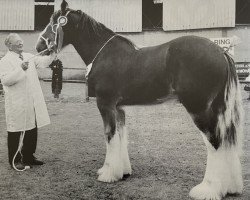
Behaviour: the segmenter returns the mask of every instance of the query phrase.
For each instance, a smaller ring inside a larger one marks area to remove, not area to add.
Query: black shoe
[[[15,169],[16,168],[18,170],[24,170],[32,168],[31,167],[27,165],[20,162],[16,162],[18,163],[14,163],[15,167],[15,168],[13,166],[11,165],[12,168]]]
[[[33,159],[29,160],[25,160],[22,162],[26,165],[42,165],[45,163],[43,162],[39,160],[38,160],[34,157]]]
[[[44,163],[45,162],[35,159],[31,162],[31,165],[43,165]]]

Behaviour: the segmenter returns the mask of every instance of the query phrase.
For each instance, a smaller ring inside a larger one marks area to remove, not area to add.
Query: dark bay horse
[[[241,101],[240,88],[234,66],[234,61],[224,50],[209,40],[204,38],[193,36],[181,37],[157,46],[142,48],[138,48],[129,40],[115,33],[83,12],[67,8],[67,3],[63,1],[61,9],[53,14],[50,22],[40,35],[36,48],[39,53],[52,45],[55,51],[61,46],[72,44],[86,64],[92,67],[88,75],[88,82],[89,88],[96,97],[98,107],[104,122],[104,131],[107,151],[103,167],[98,170],[98,180],[106,182],[113,182],[123,178],[123,176],[131,174],[131,167],[127,147],[127,136],[125,124],[125,113],[121,106],[126,105],[154,103],[158,99],[166,97],[173,89],[200,130],[208,151],[206,171],[203,181],[191,190],[190,196],[196,199],[220,199],[228,193],[241,193],[243,188],[241,165],[239,157],[241,152],[243,115]]]

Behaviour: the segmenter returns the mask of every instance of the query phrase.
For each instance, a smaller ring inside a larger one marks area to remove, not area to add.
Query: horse
[[[71,43],[88,67],[88,88],[96,98],[97,106],[103,119],[106,150],[104,165],[98,170],[98,180],[104,182],[114,182],[132,174],[131,164],[128,153],[128,142],[123,105],[141,105],[158,103],[160,99],[168,99],[164,97],[174,91],[178,98],[185,108],[200,131],[207,149],[207,161],[205,174],[202,182],[190,190],[189,195],[195,199],[220,199],[229,193],[237,194],[242,193],[243,187],[242,173],[240,159],[242,150],[243,122],[243,113],[240,90],[240,86],[235,69],[234,62],[230,55],[217,45],[205,38],[196,36],[185,36],[177,38],[160,45],[148,47],[139,48],[130,40],[114,32],[82,11],[70,9],[67,2],[63,0],[60,10],[53,13],[48,24],[40,34],[36,46],[37,51],[41,52],[51,47],[55,52]]]

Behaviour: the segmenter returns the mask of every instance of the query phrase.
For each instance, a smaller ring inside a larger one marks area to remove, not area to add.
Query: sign
[[[250,62],[239,62],[237,63],[236,61],[235,66],[238,77],[240,81],[245,81],[246,79],[246,77],[248,77],[250,73]]]
[[[235,64],[236,70],[237,68],[242,69],[249,69],[250,71],[250,62],[236,62]]]
[[[226,51],[228,51],[229,54],[234,55],[234,41],[233,43],[234,38],[230,37],[225,37],[221,38],[210,38],[210,40],[221,47]]]
[[[241,63],[235,63],[235,66],[237,73],[248,74],[250,73],[250,63],[248,62],[245,62]]]

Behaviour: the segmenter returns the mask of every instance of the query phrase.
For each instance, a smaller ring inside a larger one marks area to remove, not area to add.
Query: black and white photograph
[[[250,0],[0,0],[0,200],[250,200],[250,24]]]

